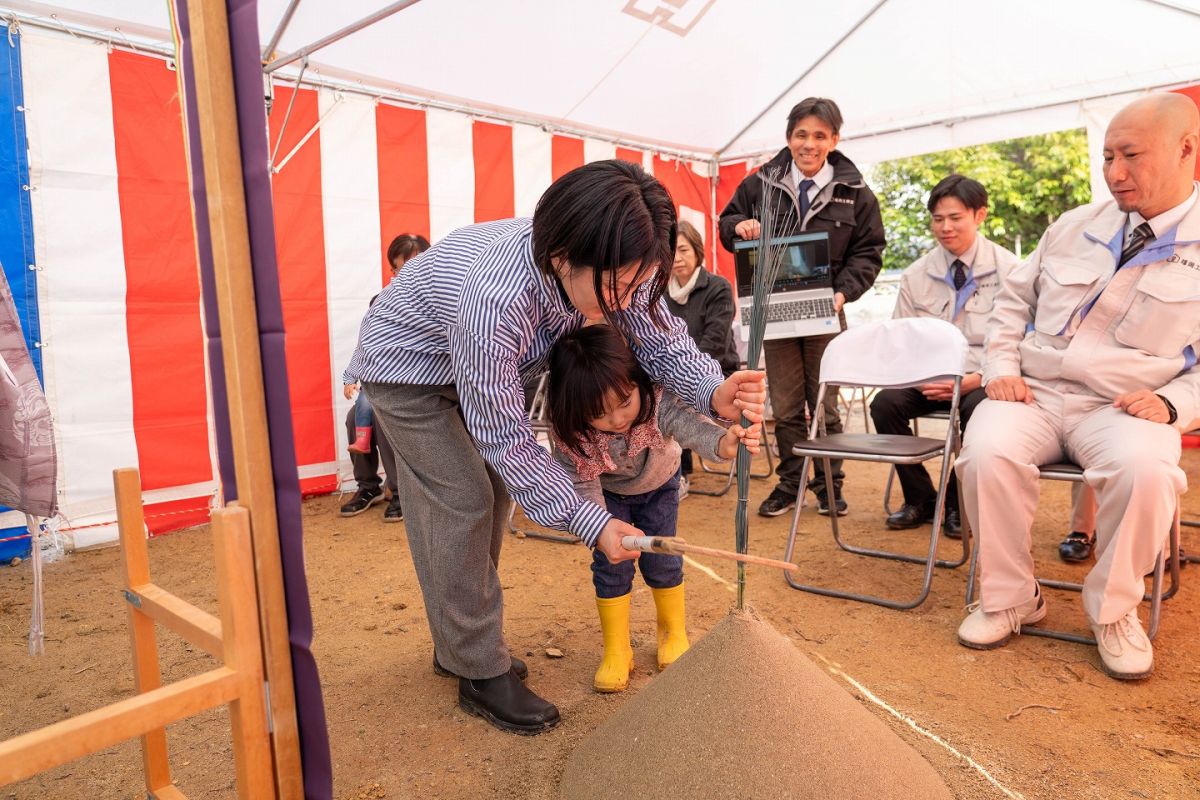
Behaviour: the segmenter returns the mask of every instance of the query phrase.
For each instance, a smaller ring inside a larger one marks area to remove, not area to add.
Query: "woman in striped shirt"
[[[718,363],[698,351],[682,322],[665,313],[660,303],[674,256],[676,219],[673,203],[663,186],[636,165],[607,160],[580,167],[557,180],[540,199],[533,218],[484,223],[458,230],[407,264],[368,311],[345,381],[361,381],[379,423],[397,453],[398,481],[409,542],[433,638],[435,670],[459,676],[459,705],[504,729],[532,735],[558,723],[558,710],[523,685],[525,665],[510,656],[502,632],[503,600],[496,569],[511,494],[536,523],[571,532],[615,563],[639,557],[621,546],[621,537],[640,532],[576,493],[568,475],[535,440],[524,413],[523,380],[544,370],[548,351],[558,338],[590,321],[606,321],[624,333],[647,374],[697,410],[733,419],[745,408],[760,411],[765,395],[762,373],[738,372],[724,380]]]

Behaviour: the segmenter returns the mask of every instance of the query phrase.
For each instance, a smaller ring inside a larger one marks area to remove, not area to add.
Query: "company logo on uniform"
[[[1177,254],[1173,254],[1168,258],[1166,259],[1168,263],[1180,263],[1194,270],[1200,271],[1200,263],[1187,259],[1181,257]]]
[[[831,202],[853,205],[855,201],[851,198],[847,198],[833,197]]]

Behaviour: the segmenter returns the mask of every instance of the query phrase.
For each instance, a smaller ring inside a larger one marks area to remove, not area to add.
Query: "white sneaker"
[[[688,496],[690,488],[690,482],[686,476],[681,476],[678,489],[678,500],[681,501]]]
[[[1032,599],[1020,605],[997,612],[984,612],[979,601],[967,607],[968,615],[959,626],[957,634],[959,643],[969,648],[985,650],[997,648],[1006,644],[1014,634],[1019,634],[1023,624],[1032,624],[1042,620],[1046,615],[1046,603],[1039,590]]]
[[[1120,680],[1135,680],[1147,677],[1153,672],[1153,652],[1151,642],[1142,628],[1136,606],[1120,619],[1113,623],[1102,625],[1089,621],[1096,639],[1103,671],[1111,677]]]

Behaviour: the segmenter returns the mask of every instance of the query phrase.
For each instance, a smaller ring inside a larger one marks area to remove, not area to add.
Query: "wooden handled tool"
[[[701,555],[782,569],[788,571],[798,571],[798,566],[789,562],[718,549],[689,544],[685,540],[675,537],[637,536],[624,536],[621,545],[628,550],[678,555],[689,554]]]

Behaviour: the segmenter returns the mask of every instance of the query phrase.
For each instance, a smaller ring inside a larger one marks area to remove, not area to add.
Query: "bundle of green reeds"
[[[782,230],[784,219],[777,211],[778,196],[781,192],[776,186],[779,179],[778,170],[764,174],[762,206],[759,212],[760,230],[757,250],[753,254],[753,299],[750,312],[747,363],[748,369],[759,369],[771,290],[778,274],[785,248],[771,243],[787,232]],[[743,443],[738,449],[736,468],[738,497],[735,520],[735,551],[742,554],[748,553],[748,500],[751,464],[751,455]],[[744,608],[745,565],[739,562],[737,576],[737,609]],[[742,427],[750,427],[750,422],[743,414],[741,421]],[[763,441],[766,446],[765,431]]]

